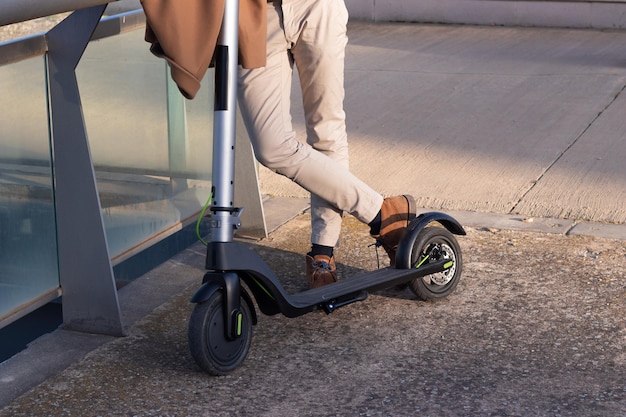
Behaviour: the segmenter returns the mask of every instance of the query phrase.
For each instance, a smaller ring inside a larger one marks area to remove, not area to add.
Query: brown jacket
[[[141,0],[147,22],[145,40],[153,45],[149,48],[152,53],[167,60],[171,67],[172,77],[185,97],[193,99],[200,87],[200,83],[212,60],[224,12],[225,0]],[[266,14],[267,0],[240,0],[239,14],[239,63],[246,68],[265,67],[266,51]]]

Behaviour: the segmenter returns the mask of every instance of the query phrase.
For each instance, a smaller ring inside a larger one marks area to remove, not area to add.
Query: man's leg
[[[338,209],[350,213],[366,224],[371,222],[376,216],[382,204],[382,196],[362,181],[357,178],[344,166],[308,145],[298,141],[292,126],[290,110],[291,72],[291,54],[288,49],[292,46],[286,41],[282,26],[282,12],[279,4],[268,3],[268,48],[267,67],[240,71],[239,92],[239,104],[257,159],[268,168],[291,179],[310,192],[317,195]]]
[[[307,141],[312,147],[348,169],[349,165],[347,137],[343,104],[344,98],[344,68],[345,48],[347,44],[347,29],[348,13],[343,0],[301,0],[283,5],[286,38],[293,45],[291,49],[299,75],[306,123]],[[342,211],[315,194],[311,195],[312,236],[313,254],[317,245],[333,247],[338,243],[341,229]]]
[[[239,105],[257,158],[263,165],[289,178],[342,212],[348,212],[361,221],[370,225],[372,235],[379,240],[384,241],[386,250],[398,244],[396,236],[385,239],[399,227],[404,227],[415,212],[413,199],[402,196],[386,199],[352,174],[345,165],[298,141],[291,123],[290,100],[292,66],[291,43],[286,40],[283,28],[282,10],[279,3],[268,3],[268,46],[267,67],[258,69],[241,70],[239,84]]]

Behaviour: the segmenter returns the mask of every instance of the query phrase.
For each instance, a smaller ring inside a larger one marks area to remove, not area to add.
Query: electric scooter
[[[328,285],[294,294],[287,293],[271,269],[258,254],[243,243],[234,241],[235,231],[241,226],[240,215],[243,208],[233,206],[236,98],[238,51],[238,22],[239,0],[226,0],[223,23],[216,48],[213,169],[213,183],[209,222],[210,238],[207,244],[206,271],[201,286],[190,299],[195,305],[189,321],[188,340],[192,357],[202,369],[213,375],[226,375],[238,368],[246,358],[251,344],[253,327],[258,321],[254,301],[264,315],[282,314],[291,319],[320,309],[328,314],[341,307],[366,299],[369,293],[391,287],[406,285],[422,300],[434,300],[444,298],[453,292],[461,277],[462,259],[460,247],[454,235],[466,235],[463,227],[451,216],[437,212],[424,213],[411,220],[398,246],[395,265],[368,272],[363,272]]]

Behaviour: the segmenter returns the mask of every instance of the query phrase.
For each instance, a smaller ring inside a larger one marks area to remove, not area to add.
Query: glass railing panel
[[[210,86],[204,81],[202,90],[193,102],[183,101],[179,91],[169,97],[170,112],[168,113],[167,73],[165,61],[153,56],[143,38],[143,29],[90,42],[77,69],[77,74],[90,147],[96,172],[110,254],[115,261],[129,256],[152,241],[179,229],[181,225],[192,221],[207,199],[210,191],[212,118],[210,94]],[[171,124],[175,122],[185,127],[168,133],[168,115]],[[173,111],[177,101],[184,109],[180,114]]]
[[[46,95],[43,58],[39,57],[0,67],[0,306],[0,317],[6,316],[17,308],[59,287],[54,208],[53,203]]]

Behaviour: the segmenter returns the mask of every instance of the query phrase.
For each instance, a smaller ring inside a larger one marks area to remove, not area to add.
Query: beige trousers
[[[239,105],[257,160],[270,169],[291,179],[311,193],[312,243],[334,247],[338,242],[343,211],[350,213],[364,223],[372,221],[381,208],[383,197],[348,171],[348,147],[343,103],[344,97],[344,60],[347,41],[346,29],[348,13],[343,0],[276,0],[268,4],[267,67],[249,70],[240,69],[239,86]],[[306,122],[306,143],[299,142],[293,129],[290,109],[291,101],[292,72],[294,62],[299,76]]]

